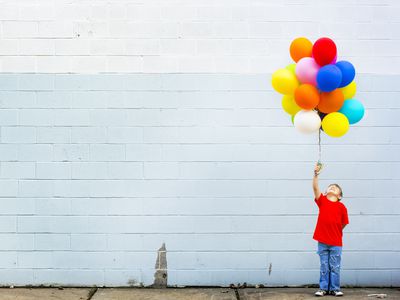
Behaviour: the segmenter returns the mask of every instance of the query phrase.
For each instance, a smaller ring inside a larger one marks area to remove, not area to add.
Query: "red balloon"
[[[313,57],[317,63],[321,66],[323,66],[331,63],[335,58],[337,54],[337,49],[335,43],[330,39],[325,37],[317,40],[314,44],[312,49],[312,53]]]

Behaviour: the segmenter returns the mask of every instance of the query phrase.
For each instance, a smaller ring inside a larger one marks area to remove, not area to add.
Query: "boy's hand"
[[[321,163],[318,161],[314,169],[314,173],[315,175],[319,175],[322,169],[322,163]]]

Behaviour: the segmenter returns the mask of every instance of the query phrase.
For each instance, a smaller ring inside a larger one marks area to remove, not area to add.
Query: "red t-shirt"
[[[319,214],[317,224],[314,232],[313,239],[325,244],[333,246],[342,246],[342,234],[343,226],[349,223],[347,211],[345,205],[338,201],[334,202],[330,201],[326,196],[321,193],[318,199],[314,199],[319,208]]]

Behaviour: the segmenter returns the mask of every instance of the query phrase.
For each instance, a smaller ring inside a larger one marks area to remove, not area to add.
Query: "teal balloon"
[[[345,100],[343,105],[339,111],[341,113],[345,115],[349,121],[350,124],[354,124],[358,122],[363,118],[365,110],[364,107],[361,102],[355,99],[348,99],[346,100]]]

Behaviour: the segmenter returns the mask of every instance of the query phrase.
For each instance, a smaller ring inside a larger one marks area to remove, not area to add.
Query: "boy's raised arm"
[[[318,176],[321,170],[321,166],[318,164],[317,163],[314,170],[313,185],[313,190],[315,198],[316,199],[318,199],[319,198],[321,193],[319,187],[318,180]]]

